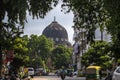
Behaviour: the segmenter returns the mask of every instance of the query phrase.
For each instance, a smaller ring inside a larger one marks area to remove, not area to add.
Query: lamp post
[[[82,66],[80,65],[82,65],[81,62],[81,58],[84,53],[84,52],[86,49],[86,30],[84,28],[80,28],[79,30],[76,28],[74,28],[74,34],[73,38],[76,44],[76,42],[79,44],[79,50],[78,48],[79,52],[80,53],[75,56],[77,58],[76,61],[77,66],[77,70],[80,70]],[[73,52],[73,57],[75,53],[76,52]],[[73,62],[76,62],[74,60],[76,59],[74,59]],[[78,40],[76,40],[76,39],[77,39]],[[74,47],[74,46],[73,45],[73,47]],[[73,50],[74,50],[74,49],[73,48]]]

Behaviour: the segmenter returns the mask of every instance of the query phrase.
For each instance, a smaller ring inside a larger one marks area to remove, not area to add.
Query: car
[[[120,66],[118,66],[113,73],[112,80],[120,80]]]
[[[49,73],[45,70],[43,70],[41,74],[43,76],[48,76]]]
[[[68,76],[72,77],[73,75],[72,70],[71,69],[67,69],[67,76]]]
[[[35,74],[36,76],[40,76],[41,75],[43,70],[45,69],[42,68],[38,68],[36,69],[35,70]]]
[[[28,75],[33,77],[35,74],[34,68],[30,67],[28,69]]]
[[[60,70],[56,70],[55,74],[59,77],[61,72]]]
[[[74,74],[72,75],[78,75],[78,71],[76,71],[72,73]]]

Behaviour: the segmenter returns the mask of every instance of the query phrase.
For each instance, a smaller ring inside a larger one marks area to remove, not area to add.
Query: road
[[[52,73],[53,74],[49,74],[49,76],[33,76],[35,77],[31,80],[61,80],[61,78],[56,76],[56,75]],[[64,79],[67,80],[86,80],[86,78],[84,77],[76,77],[78,76],[68,77],[68,76]],[[106,80],[104,78],[101,80]]]
[[[35,80],[62,80],[56,76],[36,76],[32,79]]]
[[[56,76],[36,76],[31,80],[61,80],[61,78]],[[65,80],[85,80],[85,78],[80,78],[73,76],[75,77],[66,77]]]
[[[61,78],[56,76],[36,76],[31,80],[61,80]],[[85,77],[79,77],[73,76],[75,77],[66,77],[65,80],[86,80]],[[106,80],[104,78],[101,80]]]

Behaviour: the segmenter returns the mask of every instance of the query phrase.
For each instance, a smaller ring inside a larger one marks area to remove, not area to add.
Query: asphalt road
[[[56,76],[36,76],[31,80],[62,80]]]
[[[56,76],[36,76],[31,80],[61,80],[61,78]],[[73,76],[75,77],[66,77],[65,80],[85,80],[85,78],[82,78],[78,77],[80,78]]]
[[[52,73],[50,74],[48,75],[50,76],[33,76],[35,77],[31,80],[60,80],[62,79],[53,73]],[[79,77],[75,76],[71,77],[66,76],[65,80],[86,80],[86,78],[84,77]],[[101,80],[106,80],[104,78]]]

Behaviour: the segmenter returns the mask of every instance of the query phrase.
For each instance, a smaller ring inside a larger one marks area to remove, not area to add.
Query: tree
[[[27,53],[28,55],[27,51],[28,52],[27,44],[28,44],[27,40],[25,40],[25,39],[21,37],[22,38],[16,38],[13,42],[13,48],[15,56],[12,63],[11,64],[14,68],[18,70],[20,67],[21,66],[25,65],[28,61],[27,58],[28,58]]]
[[[105,6],[104,6],[106,9],[110,14],[111,18],[111,22],[110,22],[108,27],[107,25],[107,31],[111,34],[112,38],[112,43],[113,41],[112,46],[112,48],[111,49],[113,53],[113,57],[115,58],[115,62],[119,62],[118,61],[120,58],[119,53],[120,55],[120,44],[119,46],[120,42],[120,17],[119,19],[120,13],[120,1],[118,0],[112,1],[114,0],[104,0]]]
[[[82,57],[82,64],[86,66],[86,67],[92,64],[98,65],[99,66],[103,66],[101,67],[105,69],[106,68],[111,64],[112,64],[112,59],[111,61],[112,57],[111,53],[112,54],[110,51],[110,47],[109,43],[108,43],[104,41],[100,42],[102,41],[96,41],[98,42],[94,42],[96,43],[92,45],[91,46],[88,50]]]
[[[51,57],[51,51],[53,50],[53,46],[54,44],[52,40],[48,38],[46,38],[46,37],[42,35],[41,37],[40,35],[40,48],[41,52],[40,56],[42,56],[42,59],[46,61],[47,58]]]
[[[59,45],[59,46],[55,48],[52,52],[52,55],[53,67],[54,65],[55,69],[59,69],[63,67],[69,67],[69,64],[71,64],[72,50],[71,48],[68,48],[62,45]]]
[[[43,65],[42,62],[43,61],[45,61],[45,63],[50,56],[51,58],[51,52],[53,48],[53,41],[49,39],[42,35],[40,36],[35,35],[31,35],[29,38],[28,45],[27,46],[29,51],[28,51],[30,59],[31,59],[30,62],[31,63],[32,61],[32,64],[29,64],[32,66],[35,61],[36,63],[38,59],[39,60],[39,64]]]
[[[1,31],[0,38],[0,47],[1,45],[0,52],[0,69],[1,71],[2,61],[2,49],[3,51],[6,47],[6,41],[9,39],[11,39],[11,41],[15,39],[15,38],[20,36],[20,34],[24,31],[20,31],[23,30],[24,26],[24,24],[26,21],[27,20],[26,17],[27,11],[31,16],[32,14],[33,18],[37,17],[38,18],[44,18],[44,17],[48,11],[49,12],[52,8],[53,1],[55,5],[56,3],[57,5],[58,0],[46,0],[48,1],[40,0],[16,0],[18,1],[14,0],[0,0],[0,33]],[[6,22],[4,21],[5,17],[7,17],[7,21]],[[9,44],[9,43],[7,44],[8,46]]]
[[[103,0],[63,0],[66,1],[63,5],[63,7],[66,6],[68,6],[69,9],[73,11],[74,15],[74,24],[73,28],[79,30],[80,32],[81,28],[82,28],[86,29],[87,33],[87,42],[94,42],[95,36],[95,30],[99,27],[102,33],[102,30],[103,32],[105,26],[108,24],[109,20],[109,14],[105,8],[104,9],[104,5]]]

